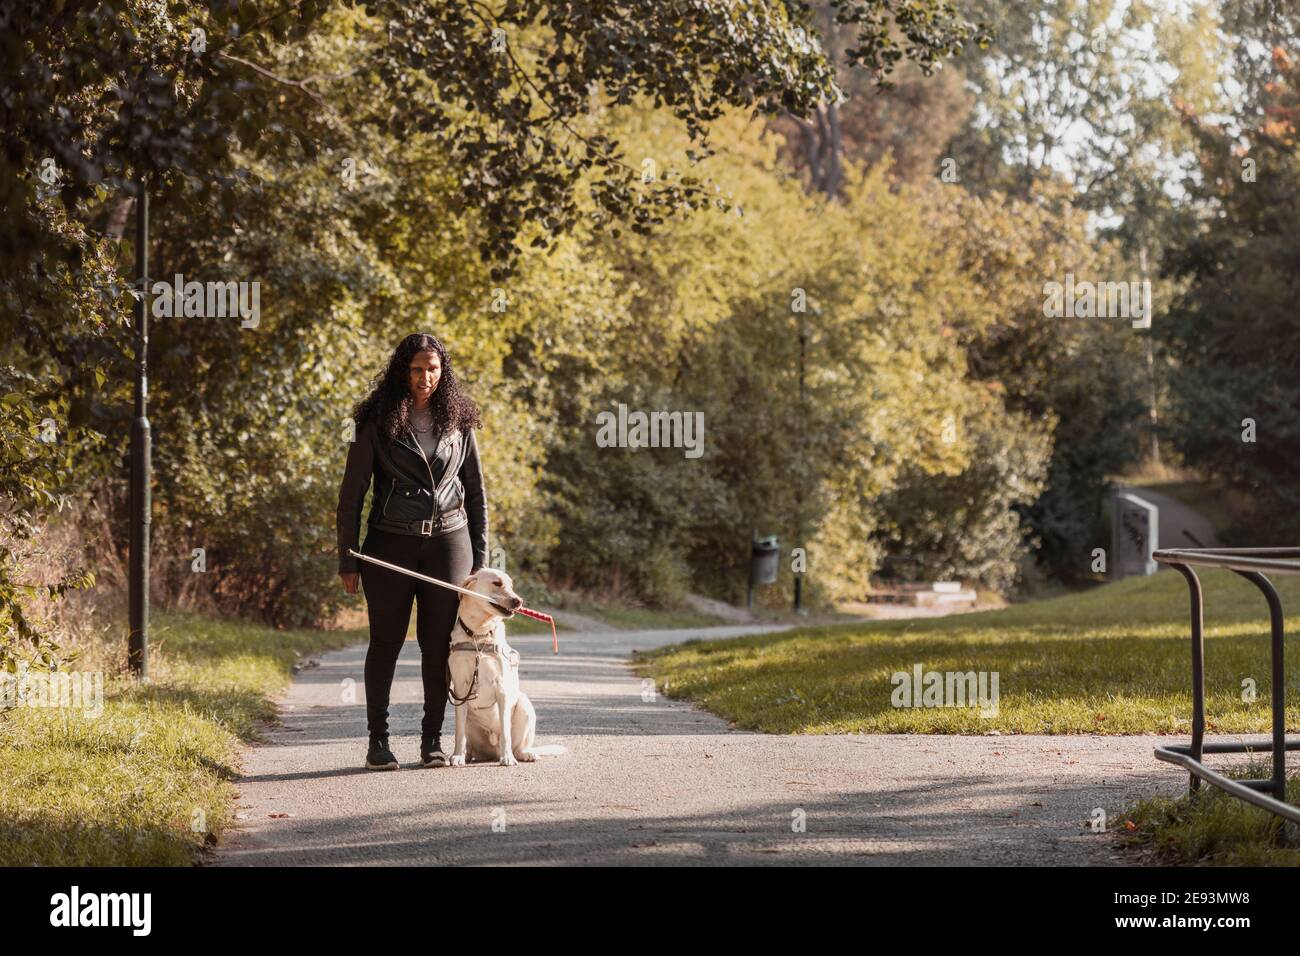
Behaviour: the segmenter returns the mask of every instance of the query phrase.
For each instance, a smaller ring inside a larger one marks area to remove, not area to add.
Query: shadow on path
[[[215,865],[386,864],[864,864],[887,865],[1124,863],[1110,835],[1091,833],[1087,824],[1096,807],[1117,815],[1140,793],[1180,791],[1185,779],[1154,763],[1156,737],[962,737],[927,735],[778,736],[729,731],[726,722],[685,703],[649,694],[624,662],[630,652],[689,637],[733,636],[780,628],[738,626],[695,630],[570,635],[553,657],[548,636],[511,639],[523,658],[522,679],[539,712],[539,744],[562,744],[568,752],[510,769],[493,764],[426,770],[415,765],[422,708],[418,645],[408,641],[400,660],[392,697],[392,745],[404,769],[378,774],[360,769],[365,747],[363,646],[328,654],[298,676],[281,704],[285,723],[247,751],[240,787],[243,820],[214,856]],[[448,748],[454,719],[448,706],[443,739]]]

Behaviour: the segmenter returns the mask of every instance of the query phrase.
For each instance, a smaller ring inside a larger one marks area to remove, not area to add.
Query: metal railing
[[[1226,549],[1222,548],[1162,549],[1153,554],[1154,560],[1178,570],[1188,582],[1191,600],[1193,711],[1191,744],[1155,748],[1155,758],[1183,767],[1189,772],[1189,792],[1197,791],[1202,780],[1234,796],[1295,823],[1300,823],[1300,807],[1286,802],[1286,751],[1300,749],[1300,737],[1286,737],[1286,686],[1284,664],[1284,623],[1280,597],[1265,573],[1300,574],[1300,548]],[[1271,625],[1271,687],[1272,739],[1234,743],[1205,743],[1204,614],[1202,588],[1193,566],[1231,570],[1255,585],[1263,594],[1268,605]],[[1204,754],[1260,752],[1272,754],[1272,776],[1264,779],[1232,780],[1206,767],[1202,762]]]

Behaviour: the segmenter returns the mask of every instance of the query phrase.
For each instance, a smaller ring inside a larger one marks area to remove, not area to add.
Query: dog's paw
[[[449,765],[454,767],[459,766],[466,766],[466,756],[463,754],[453,754],[449,759]]]
[[[537,759],[537,755],[530,750],[523,750],[517,754],[518,760],[524,762],[535,762]]]
[[[516,766],[518,762],[513,754],[507,753],[501,758],[500,763],[501,766]]]

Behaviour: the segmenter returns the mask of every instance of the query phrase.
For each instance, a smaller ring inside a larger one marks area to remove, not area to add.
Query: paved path
[[[1152,758],[1156,738],[1067,736],[775,736],[732,731],[718,718],[660,695],[645,701],[642,682],[625,666],[629,652],[695,636],[724,637],[780,628],[751,625],[690,630],[568,634],[553,658],[549,636],[511,638],[523,657],[522,679],[539,712],[539,743],[562,743],[569,752],[530,765],[421,769],[417,758],[420,694],[418,646],[406,643],[393,690],[392,745],[404,769],[380,774],[361,769],[365,748],[363,646],[329,654],[298,676],[281,704],[285,723],[245,754],[240,827],[228,834],[214,860],[217,865],[364,864],[1109,864],[1127,862],[1110,836],[1090,833],[1086,824],[1095,806],[1115,815],[1140,793],[1181,791],[1186,777]],[[345,702],[342,687],[355,680],[356,702]],[[453,718],[449,707],[443,745],[450,747]],[[792,823],[801,812],[806,830],[794,833]]]
[[[1131,493],[1146,500],[1158,508],[1158,546],[1163,548],[1219,547],[1220,543],[1213,524],[1208,518],[1181,501],[1154,488],[1121,486],[1121,490]]]

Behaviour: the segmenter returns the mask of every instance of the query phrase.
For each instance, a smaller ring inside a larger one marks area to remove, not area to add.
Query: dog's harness
[[[489,638],[495,629],[482,635],[478,635],[471,631],[458,614],[456,623],[468,636],[470,640],[451,643],[449,652],[459,652],[473,651],[476,655],[474,671],[470,686],[465,696],[457,698],[453,686],[449,660],[447,666],[448,699],[455,707],[466,703],[478,697],[477,689],[480,663],[483,653],[498,654],[500,649],[494,640],[490,640],[486,643],[480,643],[480,638]],[[494,704],[488,704],[476,709],[486,709]]]

